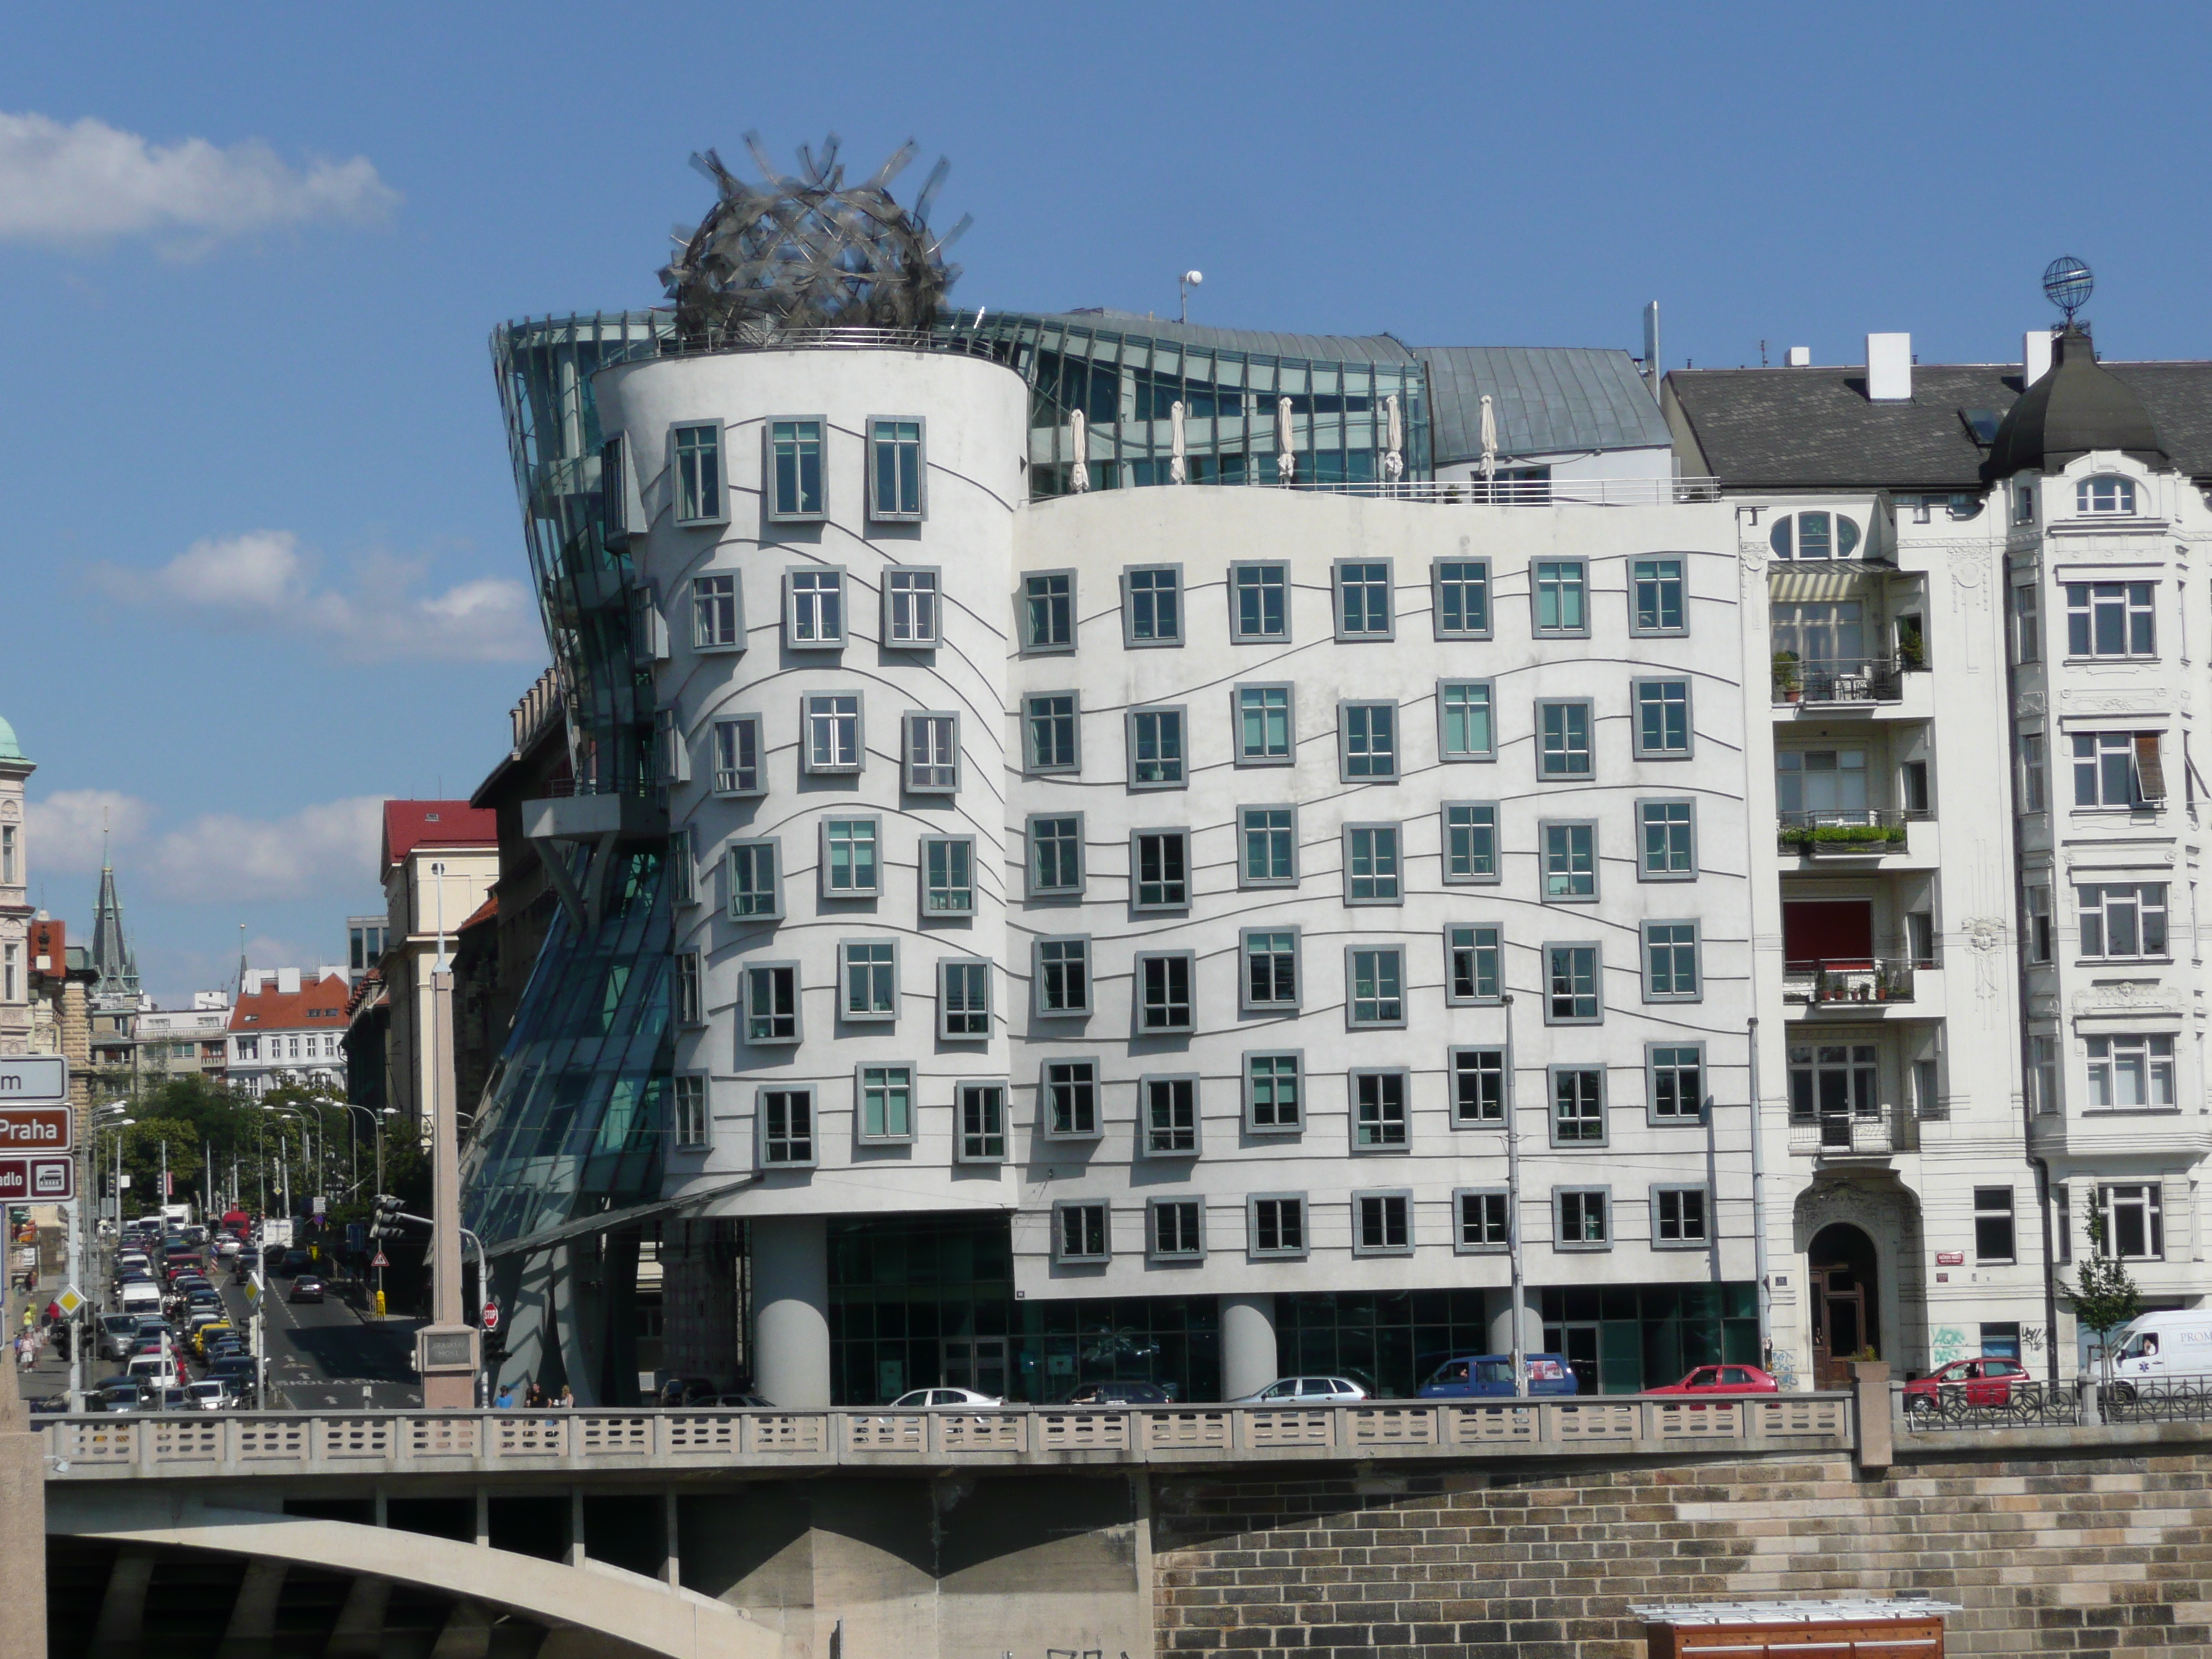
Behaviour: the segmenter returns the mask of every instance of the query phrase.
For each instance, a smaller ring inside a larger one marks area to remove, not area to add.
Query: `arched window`
[[[1778,518],[1771,531],[1770,543],[1778,558],[1821,561],[1850,558],[1855,554],[1861,542],[1861,526],[1849,516],[1823,511],[1808,511]]]
[[[2114,475],[2099,475],[2080,480],[2076,491],[2077,512],[2082,514],[2132,515],[2136,510],[2136,486],[2130,479]]]

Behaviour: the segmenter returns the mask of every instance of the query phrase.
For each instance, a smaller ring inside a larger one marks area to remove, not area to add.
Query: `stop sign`
[[[482,1310],[482,1328],[487,1333],[493,1333],[498,1329],[500,1320],[500,1311],[495,1302],[486,1302]]]

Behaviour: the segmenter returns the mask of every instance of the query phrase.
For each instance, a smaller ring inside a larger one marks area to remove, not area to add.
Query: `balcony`
[[[1778,849],[1785,855],[1794,854],[1817,860],[1861,860],[1906,853],[1909,834],[1906,813],[1875,809],[1826,809],[1778,814]]]
[[[1866,1013],[1914,1000],[1916,964],[1907,959],[1855,958],[1784,962],[1784,1003],[1807,1007],[1816,1012],[1843,1012]]]
[[[1915,1148],[1914,1120],[1911,1111],[1886,1103],[1837,1110],[1821,1110],[1808,1114],[1793,1108],[1789,1127],[1789,1149],[1791,1154],[1831,1158],[1863,1157],[1877,1158]]]
[[[1897,659],[1815,659],[1801,662],[1791,653],[1781,652],[1774,655],[1770,696],[1774,706],[1826,707],[1902,702],[1905,697],[1905,672],[1923,665],[1920,661],[1903,662]]]

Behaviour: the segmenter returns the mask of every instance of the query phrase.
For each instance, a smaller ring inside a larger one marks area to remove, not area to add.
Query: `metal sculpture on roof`
[[[817,151],[800,146],[799,176],[781,175],[754,132],[744,141],[763,177],[758,184],[739,179],[711,149],[691,160],[717,186],[719,199],[698,227],[676,229],[680,251],[659,275],[676,308],[678,334],[687,342],[770,337],[790,330],[816,328],[927,329],[960,271],[943,254],[971,223],[966,216],[941,237],[927,222],[931,199],[950,168],[941,157],[909,207],[899,206],[887,187],[915,156],[916,146],[909,140],[863,183],[848,184],[834,132]]]
[[[2088,300],[2094,290],[2094,277],[2088,264],[2075,256],[2062,256],[2048,264],[2042,277],[2042,288],[2050,301],[2064,313],[2070,326],[2076,313]]]

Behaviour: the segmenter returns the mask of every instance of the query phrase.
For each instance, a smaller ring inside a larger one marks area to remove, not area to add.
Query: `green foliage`
[[[2069,1284],[2061,1277],[2057,1288],[2079,1322],[2098,1334],[2102,1347],[2109,1351],[2112,1334],[2138,1317],[2143,1310],[2140,1295],[2123,1261],[2116,1255],[2106,1255],[2106,1229],[2103,1216],[2092,1212],[2086,1225],[2093,1249],[2080,1263],[2075,1282]]]
[[[1881,843],[1900,844],[1907,840],[1907,827],[1902,823],[1893,824],[1819,825],[1789,825],[1779,830],[1780,844],[1800,848],[1814,845],[1865,845]]]

